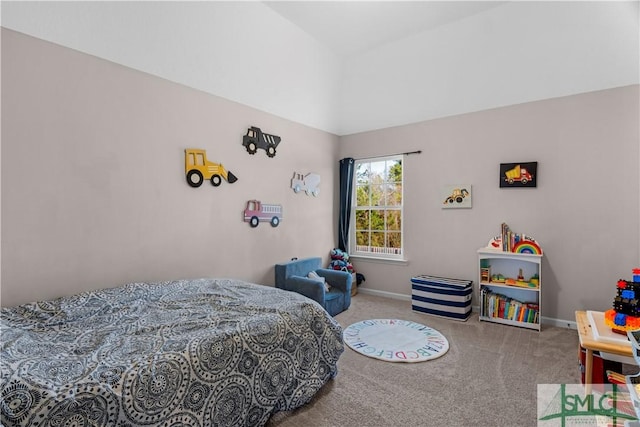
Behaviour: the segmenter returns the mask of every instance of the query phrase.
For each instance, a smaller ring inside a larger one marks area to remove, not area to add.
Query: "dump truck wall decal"
[[[254,155],[257,151],[257,149],[264,149],[268,157],[274,157],[276,153],[276,149],[282,138],[279,136],[263,133],[260,128],[252,126],[248,128],[246,135],[244,135],[242,144],[246,149],[248,153]]]
[[[537,185],[537,162],[522,162],[518,163],[506,163],[500,164],[500,187],[506,188],[511,187],[517,188],[536,187]]]

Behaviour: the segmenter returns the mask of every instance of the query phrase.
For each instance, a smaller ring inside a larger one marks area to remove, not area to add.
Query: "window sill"
[[[409,265],[409,260],[403,259],[392,258],[372,257],[365,256],[359,255],[350,255],[349,260],[355,260],[365,262],[378,263],[382,264],[405,265]]]

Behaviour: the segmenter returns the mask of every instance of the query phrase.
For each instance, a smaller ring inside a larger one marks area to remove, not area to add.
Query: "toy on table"
[[[626,335],[626,331],[640,329],[640,268],[634,268],[632,271],[632,281],[628,281],[621,279],[617,281],[617,294],[614,299],[613,308],[604,312],[604,317],[605,324],[612,329],[612,331]]]

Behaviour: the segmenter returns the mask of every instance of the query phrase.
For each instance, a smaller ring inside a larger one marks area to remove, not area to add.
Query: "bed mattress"
[[[294,409],[307,403],[322,386],[337,374],[337,361],[344,349],[341,328],[317,303],[296,293],[231,279],[198,279],[157,283],[140,283],[3,309],[1,315],[0,371],[1,375],[0,422],[4,427],[57,425],[126,426],[263,426],[274,412]]]

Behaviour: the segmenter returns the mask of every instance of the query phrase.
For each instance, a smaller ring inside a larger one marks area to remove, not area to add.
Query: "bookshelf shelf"
[[[536,330],[540,330],[539,324],[510,320],[497,317],[495,318],[493,317],[481,316],[478,318],[482,321],[486,321],[508,325],[512,326],[516,326]]]
[[[483,285],[490,286],[496,288],[503,288],[512,289],[516,288],[525,289],[533,291],[539,291],[539,287],[529,286],[525,287],[521,287],[512,285],[507,285],[502,283],[481,281],[480,284]]]
[[[478,249],[478,254],[480,305],[480,320],[525,328],[540,331],[541,273],[542,254],[517,253],[501,251],[488,248]]]

